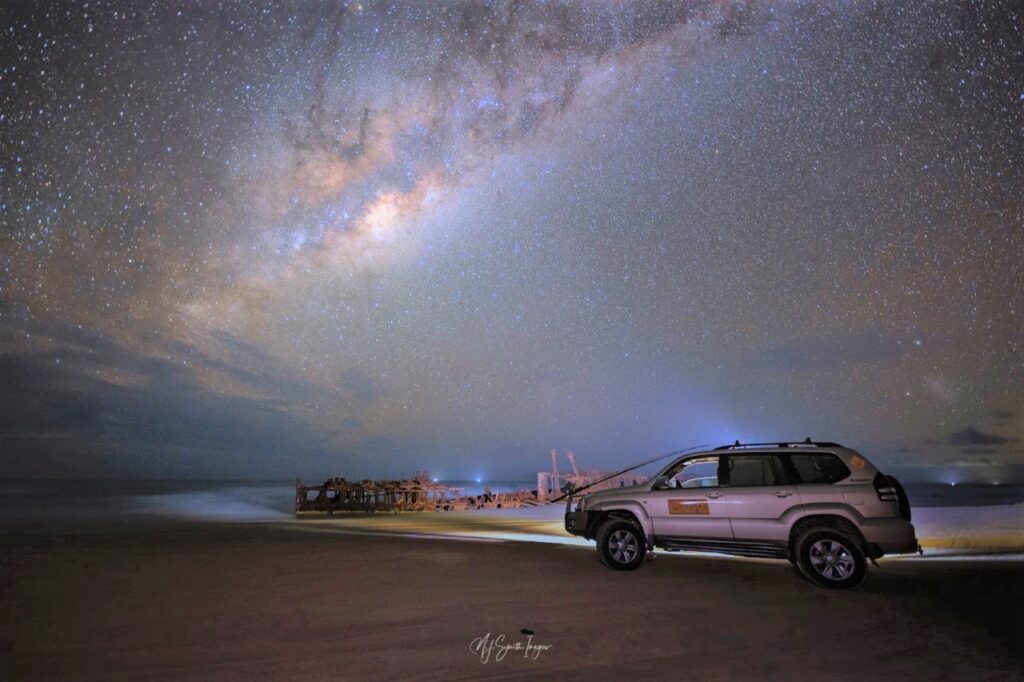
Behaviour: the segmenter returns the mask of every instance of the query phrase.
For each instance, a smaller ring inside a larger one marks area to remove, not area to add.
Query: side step
[[[708,539],[667,539],[656,542],[656,546],[671,550],[711,552],[752,557],[786,559],[788,552],[787,547],[765,542],[724,541]]]

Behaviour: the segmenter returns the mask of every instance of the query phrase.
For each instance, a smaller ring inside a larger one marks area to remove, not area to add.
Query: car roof
[[[771,454],[811,454],[818,453],[839,455],[845,460],[856,456],[861,457],[858,453],[850,448],[834,443],[816,443],[808,444],[802,443],[754,444],[746,444],[721,446],[695,454],[710,455]]]
[[[776,450],[794,448],[838,448],[849,449],[835,442],[812,441],[809,437],[802,441],[780,441],[756,443],[742,443],[738,440],[731,444],[722,445],[714,448],[715,451],[730,450]]]
[[[826,442],[812,442],[807,441],[797,442],[762,443],[747,444],[737,443],[717,447],[712,449],[678,458],[674,462],[695,457],[749,454],[759,455],[788,454],[829,454],[837,456],[851,469],[851,475],[847,482],[857,482],[871,478],[878,470],[873,464],[855,450],[836,443]]]

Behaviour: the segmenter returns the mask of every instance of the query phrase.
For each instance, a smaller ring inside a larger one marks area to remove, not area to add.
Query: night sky
[[[515,478],[547,466],[549,448],[573,449],[582,466],[615,466],[688,444],[812,437],[851,444],[883,467],[910,467],[934,481],[1024,477],[1024,6],[1008,2],[397,3],[2,3],[0,22],[0,476],[395,477],[422,467],[447,478]]]

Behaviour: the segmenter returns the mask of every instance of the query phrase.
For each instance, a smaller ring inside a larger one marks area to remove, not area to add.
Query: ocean
[[[85,521],[162,519],[244,521],[265,521],[292,517],[294,509],[294,481],[221,480],[217,481],[144,480],[0,480],[0,518],[8,525],[22,521],[76,520]],[[908,494],[913,507],[950,507],[1011,505],[1024,501],[1024,484],[982,485],[906,484]],[[463,487],[467,495],[482,494],[485,485],[495,492],[534,488],[535,481],[447,481],[450,485]]]

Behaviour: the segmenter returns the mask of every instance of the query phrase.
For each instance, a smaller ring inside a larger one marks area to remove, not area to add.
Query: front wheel
[[[810,530],[802,534],[796,541],[797,564],[804,576],[816,584],[831,588],[851,588],[861,583],[866,577],[867,569],[865,556],[855,539],[837,530],[820,528]]]
[[[611,520],[604,524],[600,529],[597,535],[597,547],[602,562],[608,567],[615,570],[634,570],[640,566],[645,558],[646,548],[646,541],[642,530],[629,521],[619,520]]]

